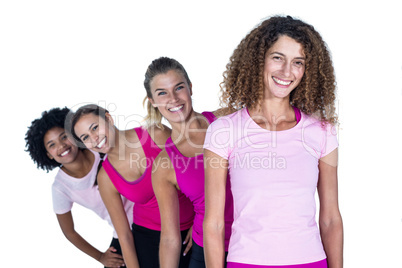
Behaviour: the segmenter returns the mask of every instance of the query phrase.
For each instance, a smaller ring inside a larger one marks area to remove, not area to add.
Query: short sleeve
[[[324,130],[323,137],[321,144],[321,151],[320,158],[321,158],[327,155],[333,151],[339,146],[338,142],[337,135],[336,127],[330,124],[328,124],[324,127],[323,132]]]
[[[59,189],[56,184],[52,184],[52,195],[53,205],[53,209],[56,214],[64,214],[72,210],[73,203],[72,201],[67,194]]]
[[[229,159],[230,149],[231,148],[230,143],[231,138],[230,127],[228,119],[223,117],[215,121],[208,127],[205,138],[204,145],[204,149],[207,149],[211,151],[225,159]]]
[[[322,122],[314,118],[310,117],[303,123],[302,130],[302,142],[305,149],[313,156],[318,159],[319,159],[327,155],[338,147],[338,143],[336,129],[332,124],[327,124],[323,125]]]

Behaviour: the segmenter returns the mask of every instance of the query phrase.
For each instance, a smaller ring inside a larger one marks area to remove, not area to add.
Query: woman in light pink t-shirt
[[[343,225],[338,205],[337,178],[338,145],[334,126],[337,122],[334,105],[335,95],[335,76],[329,52],[319,33],[310,25],[291,17],[275,16],[264,21],[244,38],[234,52],[227,67],[222,90],[222,102],[235,113],[220,118],[210,125],[207,131],[204,147],[204,159],[206,166],[204,237],[204,245],[207,267],[224,267],[223,234],[223,209],[226,179],[229,172],[234,203],[234,219],[227,263],[230,268],[268,267],[343,268]],[[315,193],[317,189],[320,203],[319,227],[315,219]]]
[[[61,108],[56,107],[42,113],[41,117],[32,121],[25,136],[27,151],[38,168],[48,171],[58,168],[52,187],[52,191],[53,209],[56,215],[60,227],[64,235],[74,246],[106,267],[117,267],[124,266],[124,261],[121,254],[121,249],[117,233],[114,231],[114,237],[110,246],[105,252],[100,251],[88,242],[83,235],[77,230],[73,215],[72,209],[74,204],[78,204],[96,214],[102,219],[108,222],[111,227],[113,227],[110,217],[100,195],[96,178],[100,165],[101,159],[100,155],[89,150],[80,148],[68,138],[67,132],[64,127],[67,116],[71,111],[67,107]],[[126,199],[122,199],[122,210],[128,217],[132,218],[132,213],[133,203]],[[82,267],[78,262],[75,266]]]

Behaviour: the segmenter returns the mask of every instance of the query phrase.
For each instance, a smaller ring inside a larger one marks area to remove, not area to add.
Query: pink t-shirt
[[[177,182],[181,190],[193,203],[195,213],[192,238],[197,245],[203,247],[203,222],[205,214],[205,193],[204,189],[205,181],[204,174],[203,153],[194,157],[186,157],[182,155],[170,138],[169,138],[166,143],[165,149],[170,158],[175,170]],[[226,193],[225,216],[225,248],[227,252],[231,231],[231,225],[233,221],[233,198],[230,189],[230,178],[227,181]],[[210,111],[202,113],[211,124],[216,118]]]
[[[228,262],[233,262],[260,265],[285,265],[309,263],[321,260],[326,258],[320,238],[320,234],[315,218],[316,212],[315,195],[318,178],[318,160],[337,148],[338,144],[334,128],[330,125],[322,126],[321,122],[303,113],[297,125],[290,129],[282,131],[269,131],[260,127],[250,117],[246,108],[230,115],[220,118],[210,125],[207,131],[204,147],[228,160],[234,204],[234,220],[229,248]]]
[[[102,165],[118,192],[123,196],[135,203],[133,214],[133,222],[138,225],[150,229],[160,231],[161,229],[161,222],[158,204],[152,186],[152,165],[154,160],[160,152],[161,150],[154,142],[146,129],[140,127],[135,129],[146,157],[145,161],[139,160],[132,163],[134,165],[145,165],[146,167],[144,174],[139,178],[132,182],[125,180],[121,175],[111,164],[107,158],[103,161]],[[186,230],[192,227],[194,215],[192,204],[184,194],[178,191],[180,206],[180,226],[181,230]],[[135,156],[133,156],[132,160],[136,160]]]
[[[74,202],[93,211],[102,219],[107,221],[110,226],[113,227],[109,214],[101,198],[98,187],[95,183],[98,171],[98,167],[100,160],[99,154],[91,151],[94,154],[95,158],[92,168],[88,174],[81,178],[76,178],[69,175],[61,169],[59,169],[52,186],[53,209],[56,214],[64,214],[72,210]],[[130,224],[131,226],[133,211],[133,203],[122,196],[122,202]],[[113,235],[117,239],[117,234],[114,230]]]

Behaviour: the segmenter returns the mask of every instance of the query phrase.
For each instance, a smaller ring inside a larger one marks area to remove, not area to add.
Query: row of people
[[[176,60],[164,57],[154,60],[146,71],[144,84],[147,96],[147,126],[121,131],[114,125],[113,118],[107,110],[95,105],[87,105],[60,117],[65,125],[36,126],[49,114],[60,109],[54,109],[32,124],[26,136],[28,150],[39,167],[49,170],[61,164],[53,189],[60,183],[59,173],[69,174],[71,181],[82,181],[98,162],[98,154],[106,154],[97,173],[97,178],[86,185],[99,191],[97,198],[101,195],[103,216],[106,208],[118,237],[121,252],[114,245],[105,253],[99,252],[83,239],[71,240],[76,246],[108,267],[182,267],[307,267],[342,267],[343,233],[337,198],[337,138],[333,128],[337,121],[334,107],[335,93],[335,78],[329,52],[319,33],[310,25],[288,16],[274,16],[264,21],[244,38],[234,52],[224,74],[222,93],[223,109],[212,112],[197,113],[192,106],[192,84],[184,67]],[[57,210],[54,205],[63,233],[66,225],[74,227],[70,210]],[[320,202],[319,229],[315,220],[315,192],[317,188]],[[76,193],[69,192],[61,195],[72,202],[80,203]],[[163,117],[169,122],[171,129],[161,123]],[[63,183],[63,187],[68,188],[75,183]],[[43,163],[50,160],[54,161],[49,167]],[[63,223],[62,218],[68,218],[68,224]],[[85,193],[87,199],[95,200]]]

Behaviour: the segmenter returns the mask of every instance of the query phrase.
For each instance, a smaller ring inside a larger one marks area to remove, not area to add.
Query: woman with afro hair
[[[25,139],[27,151],[38,168],[42,169],[48,172],[55,168],[59,168],[52,186],[53,208],[58,220],[61,229],[68,240],[79,249],[101,263],[106,267],[119,267],[124,266],[124,262],[121,253],[120,245],[115,231],[110,247],[105,252],[101,252],[90,244],[75,230],[73,218],[71,210],[74,203],[79,204],[91,210],[113,227],[105,206],[102,201],[97,185],[96,178],[101,159],[99,154],[86,149],[82,149],[69,140],[64,127],[67,115],[71,111],[67,108],[55,108],[43,112],[41,118],[35,119],[28,128]],[[132,215],[133,203],[123,198],[125,210],[127,214]],[[129,219],[133,219],[130,215]]]
[[[229,172],[234,203],[234,219],[226,267],[235,268],[267,267],[318,268],[343,268],[343,226],[338,204],[337,176],[338,144],[335,129],[337,118],[335,111],[335,75],[329,51],[321,36],[311,25],[289,16],[273,16],[264,21],[250,32],[240,43],[231,57],[224,74],[221,102],[234,113],[217,120],[208,127],[204,147],[204,159],[206,166],[204,240],[207,267],[223,267],[224,260],[223,237],[223,214],[226,178]],[[315,221],[316,214],[315,193],[317,189],[319,200],[319,225]]]

